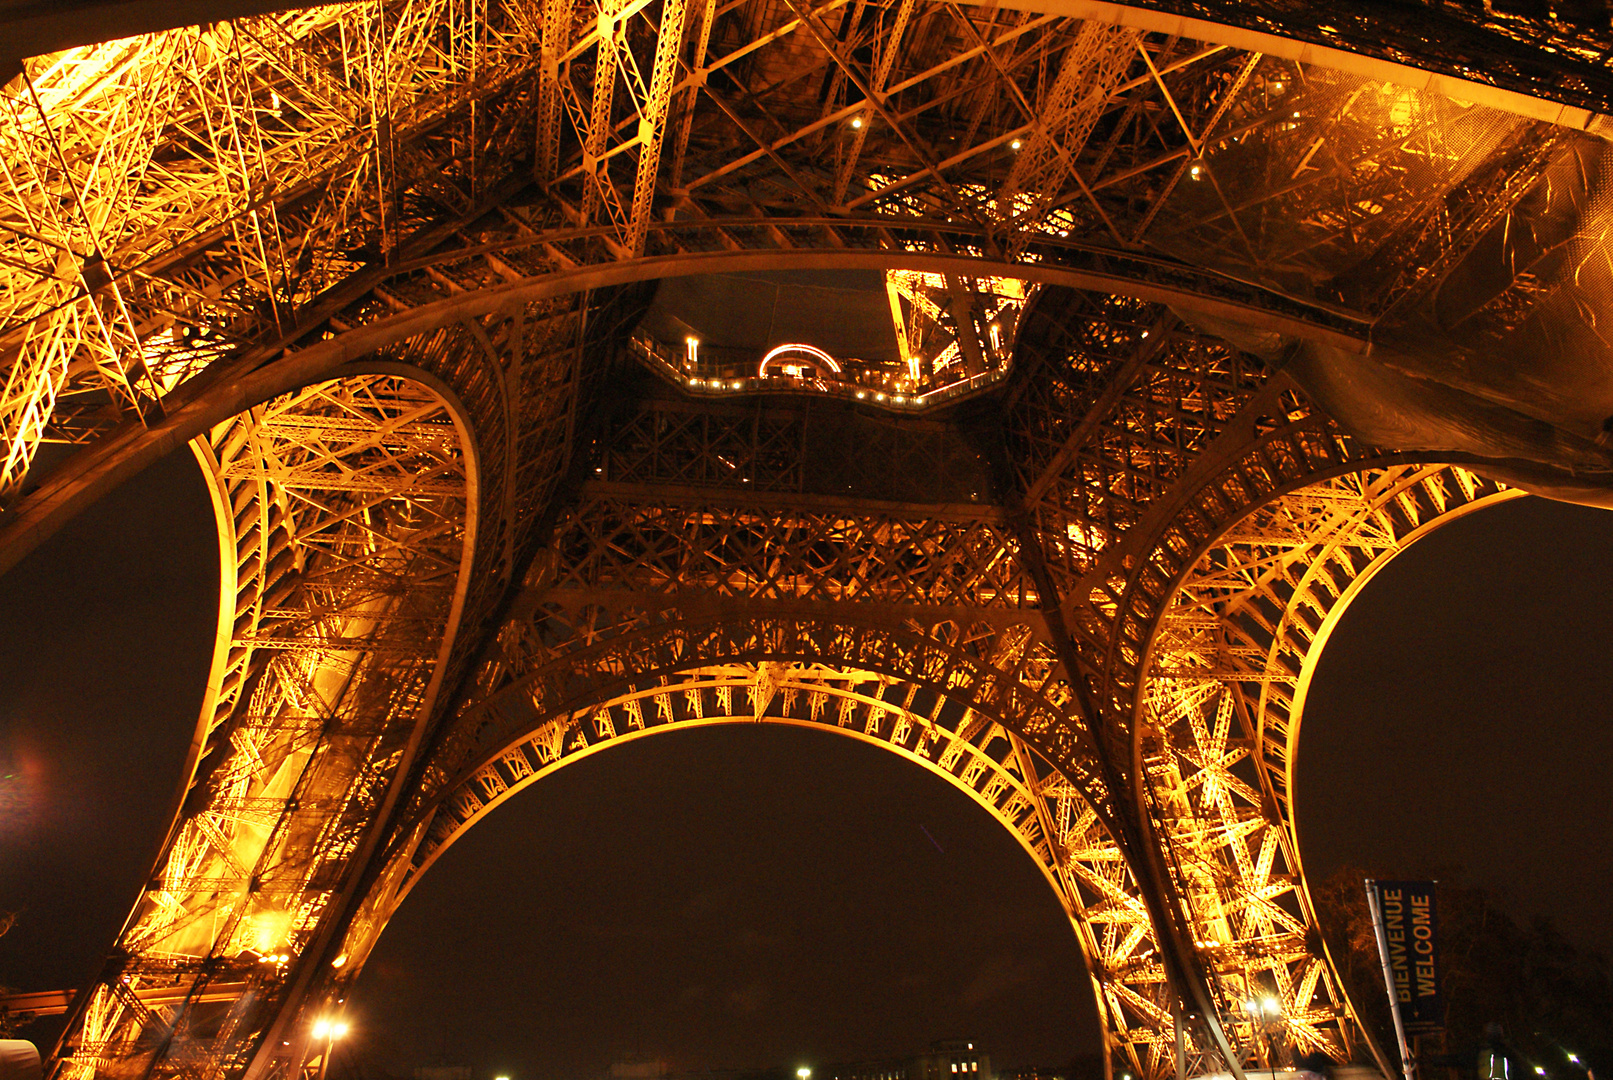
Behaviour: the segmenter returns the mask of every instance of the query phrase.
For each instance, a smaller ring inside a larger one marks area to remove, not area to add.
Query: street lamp
[[[796,1076],[801,1080],[810,1080],[812,1071],[809,1067],[801,1066],[796,1071]]]
[[[325,1080],[334,1042],[344,1037],[350,1031],[347,1022],[327,1019],[319,1019],[312,1027],[313,1038],[325,1040],[325,1046],[321,1058],[319,1080]]]
[[[1262,1032],[1267,1036],[1269,1071],[1274,1080],[1277,1055],[1276,1032],[1281,1030],[1284,1024],[1281,1002],[1274,996],[1266,996],[1258,1000],[1251,999],[1244,1002],[1244,1007],[1255,1023],[1257,1032]]]

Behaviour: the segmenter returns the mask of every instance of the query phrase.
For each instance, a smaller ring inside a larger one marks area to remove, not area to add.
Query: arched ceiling
[[[40,536],[22,487],[34,439],[85,444],[70,471],[111,477],[132,446],[172,445],[245,403],[237,393],[182,425],[170,419],[222,386],[306,364],[313,378],[377,345],[505,303],[751,259],[750,270],[868,265],[918,275],[892,307],[951,353],[909,359],[918,388],[1005,364],[1012,342],[988,342],[988,322],[1014,319],[982,283],[1018,276],[1167,300],[1188,323],[1288,371],[1348,429],[1382,444],[1487,457],[1508,479],[1560,497],[1601,503],[1613,474],[1604,425],[1613,414],[1613,356],[1598,327],[1613,296],[1613,261],[1605,250],[1607,145],[1593,134],[1603,81],[1585,51],[1599,34],[1576,8],[1557,20],[1439,8],[1393,22],[1364,8],[1330,24],[1302,12],[1200,5],[1019,10],[942,3],[760,0],[700,5],[496,5],[483,17],[449,1],[385,14],[357,4],[245,18],[38,59],[7,87],[14,167],[4,197],[11,246],[4,414],[12,520]],[[145,28],[143,8],[89,3],[62,13],[21,6],[0,13],[23,47]],[[1384,80],[1418,68],[1441,74],[1434,90]],[[25,483],[83,492],[88,481],[32,476]],[[667,16],[681,20],[680,42],[660,31]],[[250,9],[219,5],[206,14],[244,17]]]

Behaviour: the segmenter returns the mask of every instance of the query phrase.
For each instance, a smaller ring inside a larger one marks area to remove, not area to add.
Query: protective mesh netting
[[[1613,343],[1608,338],[1613,319],[1613,161],[1602,143],[1582,141],[1562,149],[1522,201],[1492,225],[1436,289],[1409,310],[1391,313],[1377,336],[1385,344],[1415,356],[1426,374],[1589,436],[1598,434],[1613,411]]]
[[[1421,263],[1437,258],[1438,239],[1461,226],[1464,211],[1489,170],[1503,180],[1522,167],[1536,125],[1517,116],[1334,71],[1273,61],[1253,77],[1278,86],[1286,73],[1303,84],[1278,95],[1241,94],[1216,130],[1235,133],[1206,147],[1203,162],[1172,191],[1146,238],[1153,249],[1290,293],[1369,310],[1390,298],[1414,248],[1430,248]]]

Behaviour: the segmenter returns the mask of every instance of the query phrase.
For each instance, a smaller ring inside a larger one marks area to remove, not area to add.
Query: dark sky
[[[1307,874],[1326,873],[1345,862],[1382,874],[1461,872],[1463,879],[1500,895],[1517,918],[1551,915],[1572,940],[1613,957],[1613,804],[1608,777],[1613,761],[1613,512],[1524,498],[1481,510],[1435,531],[1389,564],[1360,594],[1322,655],[1307,707],[1299,750],[1296,807]]]
[[[747,726],[659,735],[582,761],[509,803],[447,854],[398,915],[357,988],[355,1050],[396,1069],[450,1059],[532,1080],[592,1080],[613,1058],[637,1050],[687,1066],[767,1064],[906,1053],[939,1037],[972,1036],[1003,1063],[1057,1063],[1097,1046],[1079,955],[1049,890],[1020,848],[960,792],[884,752],[824,733]],[[1322,875],[1349,861],[1396,873],[1462,866],[1469,880],[1502,892],[1515,915],[1551,914],[1576,941],[1613,952],[1606,768],[1613,755],[1613,671],[1613,514],[1530,499],[1481,512],[1438,531],[1385,570],[1345,618],[1317,674],[1301,749],[1298,805],[1308,871]],[[44,990],[81,982],[121,922],[152,854],[194,721],[211,641],[216,568],[208,505],[191,460],[182,453],[108,497],[0,582],[0,909],[22,909],[18,928],[0,941],[0,984]]]

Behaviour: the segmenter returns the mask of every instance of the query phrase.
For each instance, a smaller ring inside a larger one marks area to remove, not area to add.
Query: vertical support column
[[[562,91],[559,79],[559,64],[569,42],[574,0],[544,0],[540,50],[540,77],[534,177],[542,184],[552,181],[558,168]]]
[[[1215,997],[1183,916],[1183,908],[1147,829],[1133,811],[1134,801],[1127,796],[1136,790],[1140,778],[1128,776],[1127,762],[1116,762],[1102,729],[1109,720],[1093,699],[1083,673],[1084,667],[1064,613],[1060,591],[1051,574],[1030,514],[1022,508],[1009,515],[1021,561],[1039,592],[1048,635],[1074,693],[1077,707],[1097,733],[1097,766],[1109,790],[1117,795],[1115,810],[1116,840],[1138,884],[1138,890],[1147,907],[1166,970],[1175,989],[1174,1011],[1179,1015],[1184,1004],[1190,1001],[1203,1018],[1205,1035],[1215,1054],[1219,1054],[1235,1080],[1246,1080],[1239,1058],[1230,1044],[1218,1014]],[[1185,1034],[1180,1022],[1176,1027],[1185,1052]]]
[[[598,18],[596,64],[589,124],[585,138],[583,163],[587,178],[583,192],[582,215],[584,226],[592,222],[602,201],[614,200],[614,192],[602,190],[609,182],[602,159],[608,142],[617,72],[617,38],[620,28],[618,15],[622,7],[622,0],[605,0]]]
[[[664,0],[654,63],[648,97],[640,114],[638,138],[640,143],[627,242],[630,257],[642,255],[655,187],[677,59],[682,40],[686,0]]]
[[[675,151],[669,186],[674,192],[681,189],[683,168],[700,88],[705,82],[705,60],[716,10],[716,0],[705,0],[700,30],[692,60],[693,85],[686,96]]]

